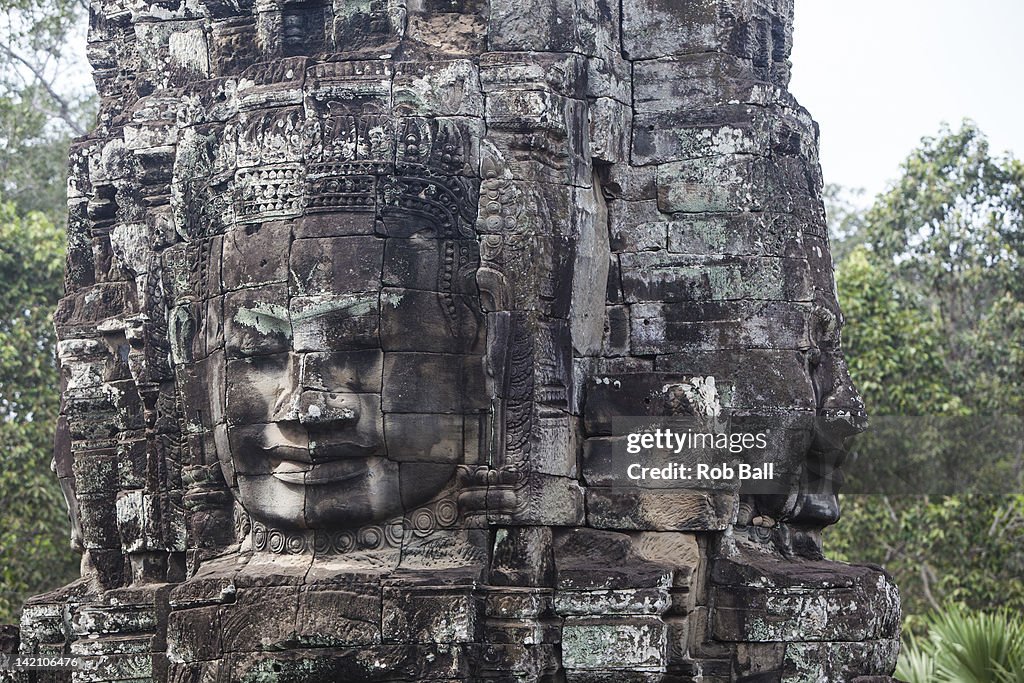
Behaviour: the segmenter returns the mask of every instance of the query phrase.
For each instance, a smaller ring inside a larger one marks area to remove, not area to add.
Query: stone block
[[[481,370],[474,371],[473,357],[454,354],[387,352],[384,356],[384,365],[382,406],[385,412],[406,413],[462,413],[488,407],[482,385],[483,379]]]
[[[629,60],[644,60],[679,54],[710,52],[718,50],[722,45],[722,30],[717,3],[712,0],[682,3],[668,2],[652,2],[648,0],[624,0],[622,7],[622,22],[623,50]]]
[[[655,200],[637,201],[617,200],[608,203],[610,246],[615,253],[665,250],[667,245],[667,229],[670,224],[669,216],[661,213]]]
[[[412,213],[404,218],[419,230],[430,226],[452,238],[454,229],[464,227],[455,224],[455,216],[466,209],[460,204],[473,196],[479,174],[480,142],[484,134],[484,123],[481,118],[466,116],[450,116],[424,117],[419,116],[398,119],[397,128],[396,172],[403,175],[408,188],[399,206],[409,209]],[[442,194],[440,202],[422,201],[423,195],[415,183],[423,183],[429,180]],[[391,201],[386,188],[390,181],[385,178],[382,182],[385,190],[377,199],[388,207]],[[394,237],[408,237],[410,233],[402,234],[388,233]],[[434,218],[434,224],[423,220],[426,215]],[[473,216],[461,216],[471,222]],[[469,234],[463,231],[461,237]],[[387,213],[382,218],[387,221]]]
[[[623,163],[629,159],[629,144],[632,121],[632,109],[627,105],[610,97],[598,97],[590,107],[590,147],[594,158],[607,163]]]
[[[885,681],[889,672],[894,668],[899,648],[898,638],[860,642],[828,642],[816,643],[812,642],[790,643],[786,646],[783,681],[797,681],[805,678],[809,675],[832,680],[858,680],[857,674],[864,672],[881,676],[881,680]]]
[[[597,9],[596,0],[528,0],[524,2],[514,2],[510,0],[497,0],[491,4],[488,32],[490,49],[498,51],[577,52],[591,56],[597,52],[597,41],[592,28]]]
[[[673,114],[645,114],[637,117],[634,123],[630,156],[632,163],[639,165],[657,164],[700,159],[723,155],[747,154],[765,157],[769,154],[769,134],[761,120],[755,122],[741,121],[726,123],[703,123],[690,123]]]
[[[628,307],[620,305],[608,305],[606,309],[601,355],[605,357],[617,357],[630,355],[630,316]]]
[[[487,97],[486,116],[490,129],[496,132],[488,137],[507,162],[515,179],[550,184],[588,187],[593,176],[590,162],[588,110],[584,102],[545,91],[515,90],[489,92]]]
[[[156,497],[143,491],[119,491],[116,502],[116,520],[122,548],[125,553],[163,549],[165,544],[160,531],[160,521]]]
[[[412,40],[423,45],[426,50],[446,54],[474,56],[484,51],[487,37],[487,18],[486,2],[482,0],[426,0],[418,12],[414,7],[409,11],[406,35]]]
[[[64,645],[66,638],[64,631],[63,603],[46,602],[36,598],[23,607],[20,624],[21,652],[32,652],[39,644],[57,644]]]
[[[81,670],[77,672],[76,678],[86,683],[128,682],[133,683],[152,680],[154,672],[153,657],[147,652],[128,652],[124,653],[104,652],[103,656],[83,656],[84,662]]]
[[[310,353],[305,354],[302,359],[302,385],[310,388],[329,392],[352,393],[367,393],[380,392],[383,367],[383,352],[375,349],[365,350]]]
[[[384,430],[386,447],[390,458],[400,462],[426,462],[458,464],[462,462],[464,453],[463,438],[463,428],[464,416],[456,414],[439,414],[387,413],[384,417]]]
[[[634,166],[630,164],[613,164],[607,170],[607,180],[603,187],[613,199],[620,199],[628,201],[640,201],[657,199],[656,167],[650,166]]]
[[[293,241],[288,259],[288,269],[290,276],[290,288],[294,294],[302,296],[333,295],[347,295],[359,292],[377,292],[380,288],[383,263],[384,240],[373,236],[350,236],[346,237],[300,239]]]
[[[480,58],[480,80],[485,93],[512,90],[527,90],[550,91],[569,98],[582,99],[587,95],[583,87],[586,83],[587,67],[585,58],[579,54],[571,52],[550,52],[496,51],[483,54]]]
[[[292,334],[286,285],[282,283],[257,288],[237,290],[224,295],[223,306],[224,334],[226,342],[226,351],[229,357],[264,355],[284,352],[288,349]]]
[[[584,428],[588,436],[614,434],[616,418],[637,418],[681,415],[685,417],[693,414],[689,403],[682,401],[672,385],[690,384],[695,377],[663,373],[641,372],[597,373],[587,379],[585,391],[584,416]],[[726,386],[713,381],[709,398],[719,410],[727,399]]]
[[[224,410],[228,424],[240,424],[267,423],[274,419],[283,396],[289,396],[298,389],[299,359],[286,352],[247,358],[227,360],[225,373],[233,379],[226,386],[226,402]]]
[[[586,670],[611,671],[619,670],[661,672],[666,668],[668,656],[667,627],[661,620],[656,618],[597,618],[573,617],[566,619],[563,629],[562,652],[563,665],[569,670]]]
[[[564,477],[576,477],[576,448],[578,427],[574,418],[566,416],[545,416],[537,417],[535,427],[537,437],[531,455],[533,470],[540,473]]]
[[[318,213],[301,217],[293,222],[293,232],[296,240],[310,238],[323,238],[347,236],[373,235],[375,230],[375,217],[371,205],[361,210],[353,210]]]
[[[432,60],[428,62],[401,62],[396,64],[393,91],[393,105],[398,115],[482,117],[484,112],[484,98],[480,86],[480,77],[477,65],[469,59],[452,60]],[[473,20],[467,18],[466,24]]]
[[[116,454],[114,450],[107,450],[76,453],[72,466],[74,476],[76,493],[80,495],[104,494],[117,488],[117,469]]]
[[[172,663],[191,663],[203,660],[213,660],[222,657],[220,625],[220,612],[216,605],[183,610],[172,610],[167,617],[167,656]]]
[[[726,529],[734,517],[738,498],[734,493],[688,490],[662,491],[589,487],[586,492],[587,524],[598,529],[668,531],[718,531]]]
[[[292,297],[289,302],[289,314],[293,336],[292,349],[301,352],[319,352],[350,351],[379,348],[380,310],[381,303],[379,293],[369,292],[340,295],[325,295],[302,297]]]
[[[321,62],[309,66],[305,72],[305,91],[317,102],[335,102],[338,111],[359,114],[382,114],[390,112],[392,104],[391,87],[394,66],[389,60],[356,60],[351,61]]]
[[[667,224],[668,234],[668,248],[670,252],[690,254],[723,254],[788,257],[795,258],[806,257],[808,253],[804,243],[808,236],[808,225],[805,221],[784,214],[762,213],[742,213],[738,214],[713,214],[677,215]]]
[[[444,243],[432,235],[423,233],[406,238],[390,238],[386,240],[382,281],[385,286],[431,291],[438,290],[442,273]]]
[[[572,286],[570,304],[568,311],[573,349],[577,355],[595,355],[600,349],[602,334],[605,293],[604,289],[608,279],[610,250],[608,209],[596,178],[590,192],[580,190],[576,192],[578,235],[574,245],[575,259],[572,265]]]
[[[708,52],[640,61],[634,64],[634,107],[637,114],[654,113],[669,113],[730,104],[769,104],[777,94],[755,78],[748,62],[738,57],[718,52]]]
[[[627,303],[648,302],[684,302],[723,301],[743,299],[766,301],[809,302],[812,298],[808,265],[806,259],[765,257],[709,256],[698,257],[660,252],[643,252],[634,254],[621,254],[620,259],[624,296]]]
[[[568,526],[582,524],[585,515],[584,492],[576,479],[536,473],[530,476],[523,487],[516,491],[517,500],[521,503],[509,518],[503,510],[491,514],[491,519],[499,523],[506,520],[525,525],[547,525]]]
[[[86,495],[79,496],[78,505],[83,537],[83,546],[88,550],[120,549],[120,540],[118,534],[115,507],[112,490],[102,494]]]
[[[425,644],[420,646],[405,644],[385,644],[380,646],[353,648],[321,648],[295,649],[290,651],[246,654],[232,658],[229,681],[259,680],[271,677],[289,680],[355,681],[360,680],[395,680],[388,672],[403,672],[397,680],[430,680],[456,683],[469,667],[462,650],[446,645]]]
[[[305,587],[300,591],[297,627],[299,645],[307,647],[344,647],[377,645],[381,642],[380,601],[379,589],[373,584],[353,584],[343,589],[333,590]]]
[[[439,588],[435,589],[412,589],[407,586],[394,586],[384,585],[383,592],[382,632],[384,641],[409,644],[416,643],[461,643],[478,642],[481,637],[483,601],[468,587]]]
[[[387,352],[397,351],[447,353],[469,353],[482,351],[483,324],[479,302],[472,297],[441,292],[408,289],[384,288],[380,294],[385,303],[381,311],[380,345]]]
[[[807,333],[811,312],[809,307],[779,302],[749,302],[715,301],[713,302],[661,304],[636,304],[630,307],[631,320],[630,345],[633,352],[641,354],[682,353],[694,350],[714,351],[725,349],[745,350],[750,349],[778,349],[805,350],[811,345]]]
[[[581,591],[561,590],[556,593],[554,607],[558,615],[590,617],[598,618],[606,616],[638,615],[660,615],[667,611],[671,603],[668,588],[664,587],[611,590]]]
[[[546,527],[510,527],[500,529],[496,532],[491,560],[489,583],[496,586],[548,586],[552,582],[554,569],[551,551],[552,531]],[[510,592],[501,592],[488,597],[488,613],[505,618],[532,616],[538,616],[550,610],[550,594],[529,591],[524,593]]]
[[[285,648],[297,641],[296,619],[299,607],[299,588],[295,586],[278,586],[274,587],[252,587],[238,590],[235,603],[218,607],[223,651],[233,653],[257,652]],[[260,624],[260,628],[253,628],[253,624]]]
[[[659,209],[666,213],[691,213],[757,211],[764,209],[767,193],[764,161],[749,155],[726,154],[663,164],[657,167],[657,196]]]
[[[407,566],[411,564],[412,555],[421,554],[427,559],[440,565],[447,564],[444,558],[430,552],[430,545],[441,548],[444,544],[439,537],[445,534],[437,530],[439,526],[451,526],[457,517],[457,508],[452,504],[447,503],[437,509],[444,511],[442,516],[434,510],[419,509],[431,502],[454,479],[456,472],[456,463],[427,462],[411,459],[398,463],[399,498],[402,508],[408,512],[417,531],[431,539],[424,544],[425,552],[419,553],[418,543],[411,539],[403,547],[403,563]],[[440,517],[444,517],[447,524],[440,524]]]
[[[716,377],[716,384],[732,385],[732,391],[729,406],[734,410],[762,416],[777,414],[777,407],[805,414],[811,413],[816,409],[805,360],[801,353],[765,349],[740,352],[727,350],[709,351],[695,351],[684,354],[668,354],[660,357],[656,366],[661,372]],[[786,426],[785,416],[779,415],[775,424]],[[764,372],[764,368],[770,368],[770,372]]]

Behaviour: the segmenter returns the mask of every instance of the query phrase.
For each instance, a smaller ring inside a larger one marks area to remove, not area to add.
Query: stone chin
[[[352,529],[371,524],[380,524],[396,519],[437,498],[446,490],[456,470],[456,465],[442,465],[409,463],[400,465],[381,458],[373,458],[361,463],[354,469],[343,463],[344,467],[317,466],[301,475],[284,466],[281,472],[264,475],[238,475],[237,499],[253,519],[270,527],[288,530],[331,530]]]

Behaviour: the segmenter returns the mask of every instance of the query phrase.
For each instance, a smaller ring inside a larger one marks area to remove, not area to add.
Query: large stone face
[[[23,654],[75,653],[93,669],[74,680],[260,681],[609,681],[845,680],[891,673],[898,640],[899,596],[883,571],[825,561],[819,531],[839,517],[833,481],[846,437],[863,427],[863,407],[846,371],[823,211],[815,123],[787,92],[792,15],[790,0],[348,0],[134,5],[104,0],[93,11],[88,52],[103,101],[97,127],[71,149],[67,293],[56,314],[64,392],[55,459],[84,561],[82,581],[28,601],[19,645]],[[723,451],[723,464],[771,464],[775,487],[753,490],[732,481],[629,481],[623,456],[633,424],[668,419],[700,425],[712,437],[765,432],[765,446]]]

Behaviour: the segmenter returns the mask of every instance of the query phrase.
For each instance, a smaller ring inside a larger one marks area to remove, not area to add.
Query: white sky
[[[935,135],[944,120],[956,129],[963,118],[972,118],[988,136],[993,152],[1012,151],[1017,158],[1024,157],[1024,0],[796,0],[792,92],[821,125],[821,159],[825,181],[868,190],[869,199],[898,174],[899,164],[925,135]]]

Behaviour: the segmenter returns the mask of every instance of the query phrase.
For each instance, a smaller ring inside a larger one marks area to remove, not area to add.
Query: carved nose
[[[306,425],[314,425],[351,422],[356,422],[359,417],[359,413],[356,402],[351,398],[340,394],[307,390],[300,395],[297,407],[297,417],[300,423]]]

